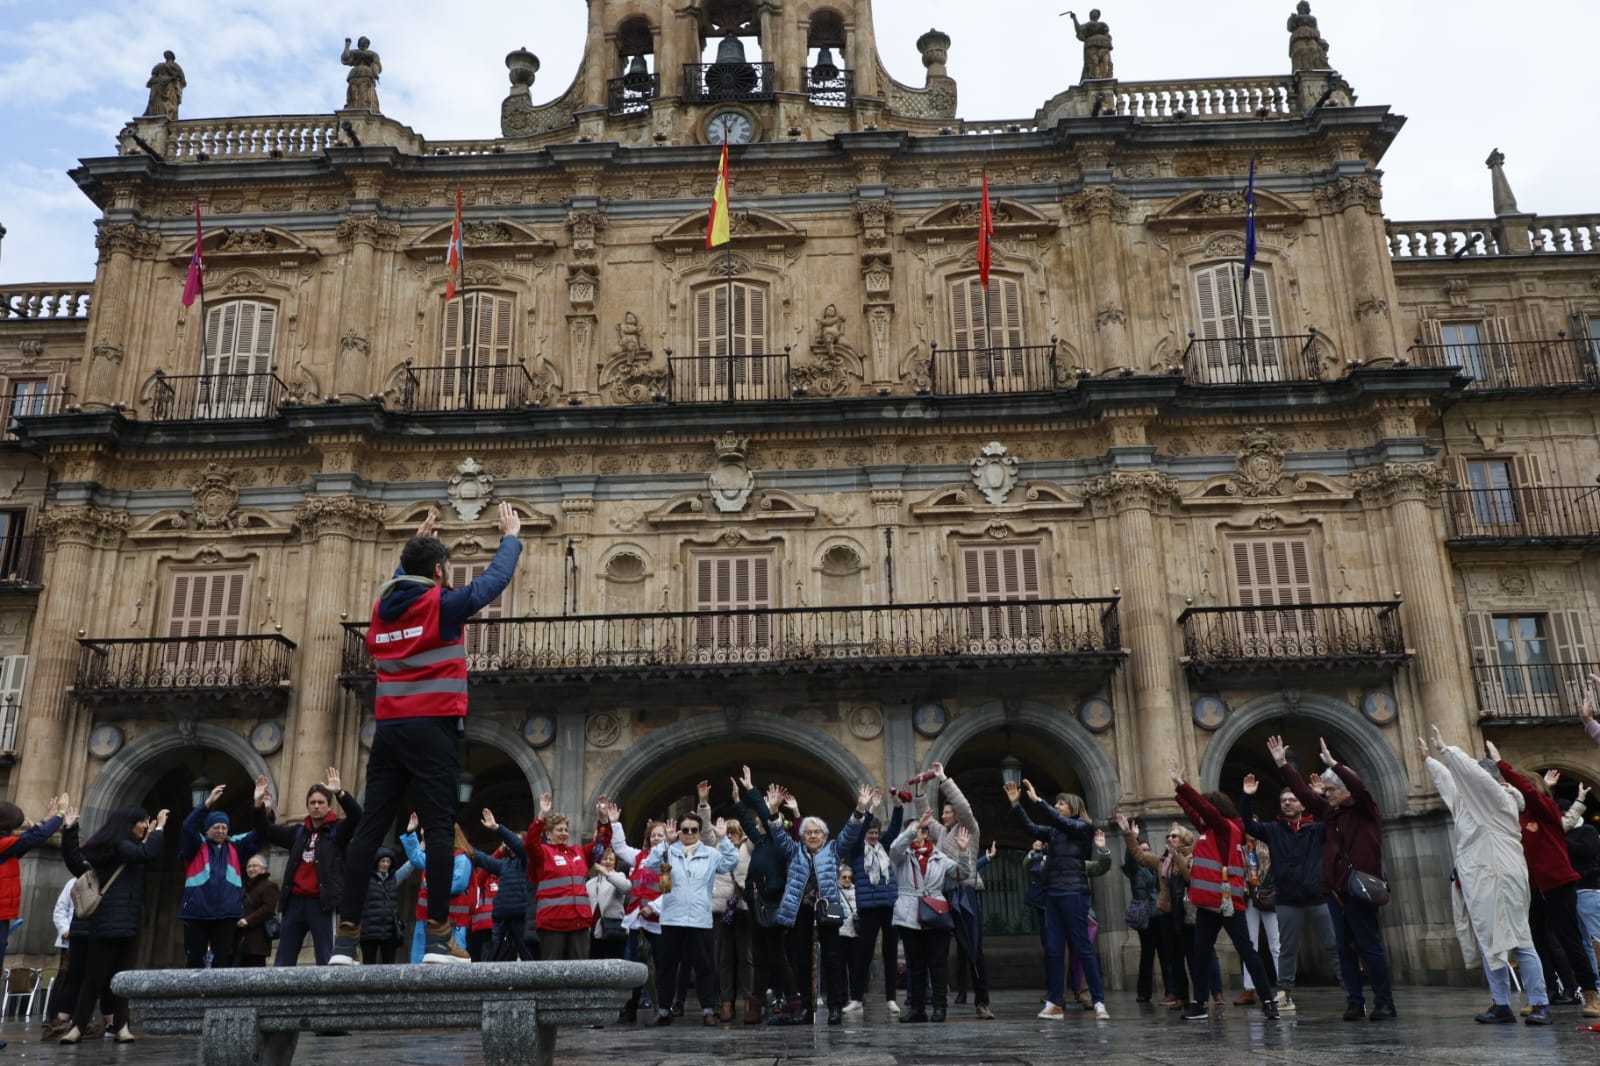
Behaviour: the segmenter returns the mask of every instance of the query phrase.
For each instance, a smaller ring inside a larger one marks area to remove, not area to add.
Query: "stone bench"
[[[128,999],[137,1022],[150,1034],[196,1034],[201,1036],[198,1061],[204,1066],[289,1066],[301,1031],[386,1031],[480,1027],[485,1066],[532,1063],[536,1066],[553,1066],[557,1027],[602,1024],[613,1021],[634,988],[647,980],[645,965],[617,960],[197,970],[124,971],[114,978],[112,991]]]

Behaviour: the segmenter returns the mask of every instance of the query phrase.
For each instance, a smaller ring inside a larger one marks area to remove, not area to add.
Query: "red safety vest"
[[[425,717],[465,717],[468,706],[468,674],[463,635],[451,644],[441,640],[439,609],[443,588],[435,585],[418,598],[394,621],[381,620],[375,603],[365,641],[366,649],[376,662],[375,715],[378,721]]]
[[[20,869],[18,861],[14,859],[0,864],[0,920],[9,921],[16,919],[20,913]],[[20,834],[0,839],[0,850],[12,847],[20,838]]]
[[[593,913],[587,892],[587,864],[582,848],[570,845],[563,847],[542,843],[532,834],[526,845],[532,858],[532,849],[539,849],[535,924],[537,929],[555,932],[567,932],[588,929],[593,925]],[[530,877],[535,868],[534,861],[529,861]]]
[[[1194,848],[1190,875],[1189,898],[1196,906],[1219,911],[1222,901],[1223,867],[1219,851],[1219,844],[1215,834],[1208,830],[1197,835]],[[1244,867],[1240,849],[1245,836],[1242,823],[1236,820],[1229,820],[1231,832],[1229,847],[1229,864],[1226,869],[1227,882],[1236,912],[1243,913],[1246,907],[1246,897],[1244,885]]]
[[[449,907],[449,924],[454,927],[463,927],[468,925],[472,915],[474,896],[474,886],[471,880],[465,891],[451,897]],[[426,875],[424,871],[414,917],[421,922],[428,919],[428,899]]]
[[[473,881],[476,892],[475,903],[471,911],[470,925],[471,931],[488,931],[493,929],[493,913],[495,900],[499,890],[499,879],[484,868],[475,869]]]

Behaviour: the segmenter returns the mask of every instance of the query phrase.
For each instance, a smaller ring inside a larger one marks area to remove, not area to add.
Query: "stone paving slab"
[[[1556,1008],[1557,1026],[1477,1026],[1470,1017],[1488,1003],[1481,989],[1406,989],[1396,996],[1402,1018],[1396,1023],[1342,1022],[1343,1001],[1335,989],[1304,989],[1301,1011],[1279,1023],[1265,1023],[1253,1008],[1225,1007],[1204,1023],[1184,1022],[1174,1012],[1136,1005],[1130,995],[1115,994],[1107,1000],[1114,1021],[1097,1025],[1090,1015],[1070,1014],[1064,1023],[1033,1019],[1040,999],[1021,993],[998,994],[993,1005],[1000,1021],[980,1022],[964,1007],[952,1008],[951,1021],[942,1026],[887,1024],[881,1005],[869,1006],[866,1018],[848,1014],[846,1026],[776,1029],[735,1024],[710,1029],[689,1018],[663,1029],[563,1030],[556,1054],[562,1066],[853,1066],[1055,1066],[1065,1063],[1099,1066],[1258,1066],[1269,1063],[1315,1066],[1356,1063],[1366,1066],[1485,1066],[1600,1062],[1600,1035],[1575,1030],[1582,1020],[1576,1008]],[[443,1033],[357,1033],[347,1037],[302,1036],[295,1066],[343,1066],[363,1062],[420,1066],[482,1066],[481,1046],[475,1030]],[[38,1023],[7,1020],[0,1032],[11,1045],[0,1057],[39,1066],[171,1066],[196,1060],[196,1037],[141,1037],[135,1044],[76,1048],[38,1042]]]

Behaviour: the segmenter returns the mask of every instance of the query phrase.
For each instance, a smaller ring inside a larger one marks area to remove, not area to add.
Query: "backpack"
[[[107,892],[126,867],[120,865],[112,874],[103,887],[99,883],[98,876],[92,866],[74,882],[71,893],[75,917],[87,917],[95,913]]]

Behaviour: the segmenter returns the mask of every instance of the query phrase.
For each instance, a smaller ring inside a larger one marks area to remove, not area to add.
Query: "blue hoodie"
[[[440,639],[447,644],[460,640],[463,627],[473,615],[496,599],[509,584],[522,550],[521,540],[513,536],[503,536],[494,557],[483,573],[462,589],[446,589],[440,597]],[[391,622],[399,618],[413,602],[435,585],[430,579],[407,575],[397,567],[394,577],[379,589],[377,614],[382,621]]]

